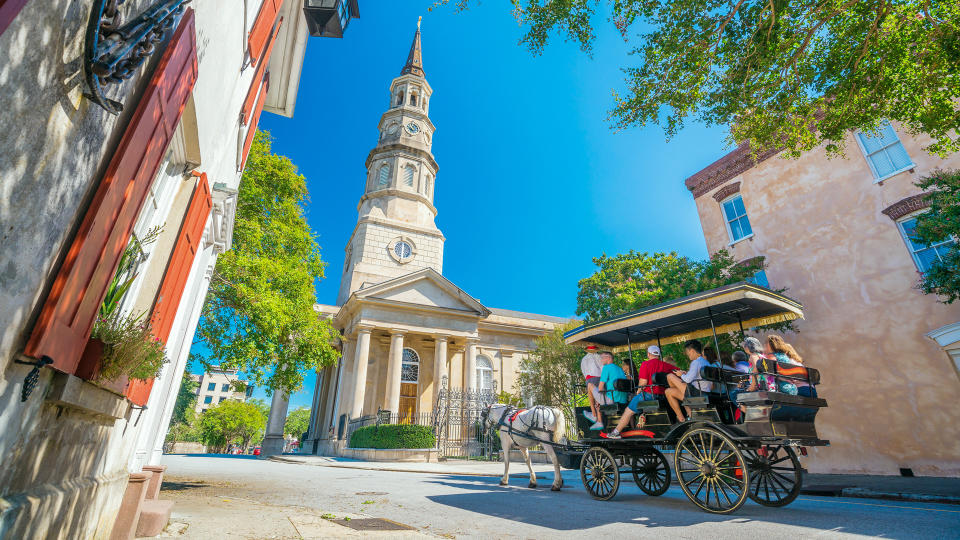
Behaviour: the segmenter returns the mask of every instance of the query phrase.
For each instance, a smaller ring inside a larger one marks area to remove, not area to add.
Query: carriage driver
[[[633,416],[639,412],[639,402],[657,399],[656,395],[664,395],[664,389],[659,386],[644,386],[653,384],[654,374],[659,373],[671,373],[679,368],[660,359],[661,353],[659,346],[653,345],[647,348],[647,360],[642,363],[638,370],[637,393],[627,405],[616,428],[606,435],[606,438],[619,439],[623,430],[627,429]]]

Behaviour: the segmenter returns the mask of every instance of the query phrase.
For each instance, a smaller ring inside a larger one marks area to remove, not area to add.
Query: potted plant
[[[156,377],[166,361],[163,342],[153,335],[150,323],[143,321],[143,316],[126,316],[116,313],[108,318],[98,318],[94,325],[90,341],[97,344],[85,350],[84,357],[96,355],[86,361],[88,378],[111,390],[122,394],[129,379],[139,379],[144,380]]]

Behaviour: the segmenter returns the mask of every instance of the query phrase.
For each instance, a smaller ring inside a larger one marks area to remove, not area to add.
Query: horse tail
[[[566,438],[566,423],[564,415],[561,409],[557,408],[551,408],[554,414],[555,426],[552,440],[555,443],[562,443]]]

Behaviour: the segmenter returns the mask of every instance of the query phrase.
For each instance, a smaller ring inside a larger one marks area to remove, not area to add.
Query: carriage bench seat
[[[815,426],[815,418],[820,408],[827,407],[826,399],[787,394],[780,392],[760,391],[739,394],[737,402],[745,408],[743,428],[747,435],[786,438],[797,440],[819,441]]]
[[[820,408],[827,407],[827,401],[821,398],[809,397],[778,392],[766,391],[758,391],[756,392],[742,393],[737,396],[737,403],[745,405],[786,404],[807,407],[813,407]]]

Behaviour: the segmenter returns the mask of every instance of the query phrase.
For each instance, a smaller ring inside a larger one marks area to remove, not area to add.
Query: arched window
[[[404,168],[403,180],[405,185],[409,187],[414,187],[415,168],[411,165],[406,165]]]
[[[488,391],[492,391],[494,382],[493,375],[493,369],[491,360],[487,357],[479,354],[476,359],[477,382],[479,390]]]
[[[390,169],[389,165],[385,164],[380,167],[378,174],[378,187],[382,188],[388,186],[390,181],[389,177],[390,173]]]
[[[419,364],[420,360],[418,354],[412,349],[408,348],[404,348],[402,354],[401,379],[401,383],[418,383],[419,375]]]
[[[396,105],[399,106],[403,104],[404,102],[404,93],[402,90],[398,92],[397,96]]]
[[[410,105],[415,106],[417,105],[418,101],[418,97],[416,92],[411,92],[410,97]]]

